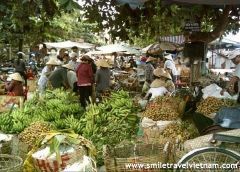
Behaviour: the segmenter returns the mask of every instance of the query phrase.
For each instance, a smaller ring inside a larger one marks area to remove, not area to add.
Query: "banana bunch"
[[[69,116],[65,119],[63,120],[66,126],[66,128],[70,128],[71,129],[76,133],[82,133],[83,128],[84,126],[81,122],[81,121],[73,117],[75,116],[72,115],[70,116]]]
[[[98,149],[98,156],[97,158],[98,160],[100,166],[102,162],[102,147],[105,143],[113,146],[126,139],[130,139],[134,135],[136,134],[137,128],[138,123],[139,119],[136,114],[138,109],[134,106],[127,92],[121,91],[112,93],[110,98],[105,100],[101,103],[97,105],[95,104],[89,104],[86,110],[85,116],[86,122],[85,127],[83,130],[83,136],[91,140]]]
[[[8,113],[4,113],[0,115],[0,130],[6,133],[12,133],[9,131],[11,131],[13,123],[12,120],[12,115],[11,117]]]

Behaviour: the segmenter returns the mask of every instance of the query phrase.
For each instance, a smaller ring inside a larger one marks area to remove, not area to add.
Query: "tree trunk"
[[[23,38],[19,38],[19,42],[18,47],[19,51],[23,51]]]

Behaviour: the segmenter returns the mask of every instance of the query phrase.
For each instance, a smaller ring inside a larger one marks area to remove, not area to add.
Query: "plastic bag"
[[[215,84],[212,84],[208,86],[203,89],[202,88],[203,95],[203,99],[206,99],[208,97],[225,98],[232,99],[236,99],[236,98],[231,96],[229,93],[225,92],[224,93],[222,96],[220,93],[222,90],[222,88]]]

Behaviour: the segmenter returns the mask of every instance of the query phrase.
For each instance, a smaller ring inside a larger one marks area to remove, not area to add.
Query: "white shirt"
[[[233,75],[234,76],[238,77],[238,92],[240,92],[240,65],[239,63],[236,67],[235,71]]]
[[[48,79],[49,78],[45,75],[50,72],[50,68],[49,70],[48,66],[45,66],[42,70],[40,77],[38,81],[38,84],[40,91],[46,90],[45,89],[47,85]]]
[[[167,68],[171,69],[172,73],[174,76],[178,75],[177,68],[176,70],[175,63],[171,60],[166,60],[164,64],[164,69],[168,69]]]
[[[76,72],[70,70],[70,71],[67,72],[67,76],[69,85],[73,90],[73,85],[76,81],[77,83],[77,77]]]
[[[152,95],[150,99],[151,100],[159,96],[164,96],[167,92],[168,94],[168,90],[164,87],[159,87],[157,88],[151,88],[149,89],[147,94],[150,94],[151,92]]]

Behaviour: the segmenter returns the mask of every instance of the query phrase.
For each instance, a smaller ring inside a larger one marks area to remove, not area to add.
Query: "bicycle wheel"
[[[178,167],[176,171],[178,172],[182,171],[186,172],[187,171],[212,171],[233,171],[237,170],[237,164],[238,162],[238,167],[239,169],[240,154],[234,151],[220,148],[216,147],[204,147],[206,148],[202,148],[194,150],[184,155],[178,163]]]

